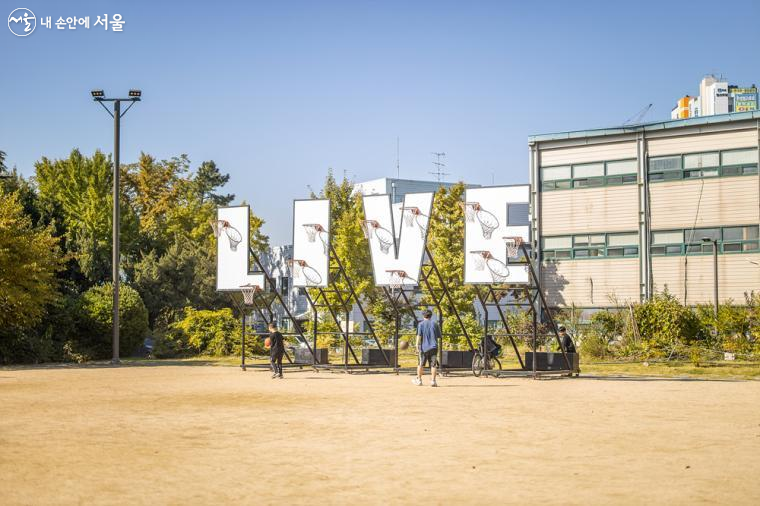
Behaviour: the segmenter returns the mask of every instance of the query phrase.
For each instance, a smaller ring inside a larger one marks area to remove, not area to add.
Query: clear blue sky
[[[132,162],[141,150],[163,159],[186,152],[195,164],[211,158],[232,178],[226,190],[247,201],[267,221],[266,230],[275,245],[289,241],[292,199],[307,196],[307,184],[320,188],[328,167],[357,180],[395,175],[396,137],[400,137],[402,178],[430,178],[432,151],[445,151],[449,179],[485,184],[528,181],[527,138],[529,134],[619,125],[649,103],[655,104],[644,120],[666,119],[680,94],[695,94],[702,75],[709,72],[722,73],[736,84],[760,83],[760,2],[749,1],[735,4],[710,1],[600,2],[355,1],[249,2],[43,1],[2,2],[5,17],[16,7],[28,7],[39,17],[91,16],[91,29],[49,30],[39,25],[31,37],[17,38],[5,27],[0,28],[0,51],[4,71],[0,83],[0,149],[8,153],[8,162],[30,176],[39,157],[65,157],[74,146],[89,154],[96,149],[112,151],[112,123],[104,111],[90,100],[89,89],[100,87],[114,95],[139,86],[145,97],[123,120],[122,162]],[[126,22],[123,33],[92,27],[97,14],[121,14]]]

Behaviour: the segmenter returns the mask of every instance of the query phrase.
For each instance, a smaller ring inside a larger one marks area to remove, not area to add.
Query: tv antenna
[[[653,104],[651,103],[645,107],[633,116],[623,123],[623,125],[637,124],[641,122],[641,121],[651,108]]]
[[[436,170],[428,173],[437,176],[437,181],[440,183],[444,177],[451,174],[443,172],[443,168],[447,165],[441,161],[441,157],[446,157],[446,152],[430,152],[436,157],[436,161],[431,162],[436,166]]]

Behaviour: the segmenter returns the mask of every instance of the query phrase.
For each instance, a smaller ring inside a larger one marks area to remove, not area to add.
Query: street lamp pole
[[[714,314],[717,322],[719,306],[718,279],[718,244],[717,239],[713,239],[713,266],[714,288]]]
[[[717,323],[719,304],[718,274],[718,242],[717,238],[702,237],[703,244],[704,243],[712,242],[713,264],[713,287],[714,291],[713,295],[714,303],[714,315]]]
[[[120,364],[119,349],[119,318],[120,262],[120,119],[136,102],[141,100],[141,90],[129,90],[129,98],[120,98],[108,99],[102,90],[95,90],[91,91],[92,98],[101,104],[114,120],[113,186],[112,191],[113,206],[112,215],[112,256],[113,322],[112,347],[112,364]],[[129,106],[122,113],[121,108],[121,102],[130,102]],[[113,113],[106,107],[104,102],[113,102]]]

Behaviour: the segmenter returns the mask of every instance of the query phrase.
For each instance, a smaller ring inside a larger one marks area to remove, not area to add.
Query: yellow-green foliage
[[[178,345],[178,349],[185,349],[194,353],[216,356],[226,356],[240,350],[241,336],[240,322],[233,315],[232,311],[228,308],[217,310],[197,310],[189,307],[185,309],[184,318],[170,325],[171,337]]]
[[[46,304],[50,303],[56,296],[56,284],[55,274],[61,268],[62,262],[59,249],[51,227],[34,227],[29,216],[25,215],[17,194],[5,194],[0,191],[0,329],[25,328],[33,326],[43,318]]]

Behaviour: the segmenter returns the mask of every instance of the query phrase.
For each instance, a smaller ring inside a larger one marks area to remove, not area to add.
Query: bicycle
[[[501,352],[501,346],[494,342],[491,336],[487,336],[489,351],[486,355],[484,352],[484,348],[485,340],[481,340],[477,350],[475,351],[472,362],[472,371],[475,377],[480,377],[485,369],[487,369],[495,372],[492,373],[495,377],[499,377],[502,366],[498,358]],[[484,354],[486,358],[484,359]]]

